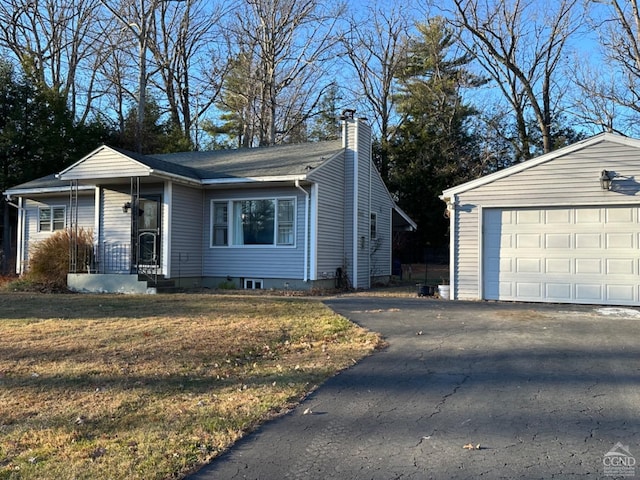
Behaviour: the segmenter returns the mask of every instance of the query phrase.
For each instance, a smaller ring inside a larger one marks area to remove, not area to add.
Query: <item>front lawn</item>
[[[379,337],[356,326],[317,302],[298,298],[275,298],[235,295],[159,295],[151,296],[59,295],[0,293],[0,479],[158,479],[179,478],[218,455],[259,423],[283,413],[331,375],[357,361],[379,345]]]

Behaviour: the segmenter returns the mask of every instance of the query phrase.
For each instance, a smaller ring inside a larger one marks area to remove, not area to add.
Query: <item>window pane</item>
[[[218,246],[223,246],[228,245],[228,206],[227,202],[214,202],[213,213],[213,223],[212,244]]]
[[[39,209],[39,231],[51,231],[51,209],[47,208]]]
[[[377,239],[377,216],[375,213],[371,213],[370,218],[370,238],[373,239]]]
[[[241,245],[273,245],[274,241],[274,200],[245,200],[247,201],[234,202],[234,220],[237,224],[234,228],[234,244]],[[237,228],[240,224],[242,228]]]
[[[65,207],[59,207],[57,208],[53,208],[53,230],[63,230],[65,227]]]
[[[294,200],[278,200],[278,234],[277,243],[280,245],[294,245]]]
[[[293,200],[278,200],[278,222],[293,222],[294,216],[294,204]]]

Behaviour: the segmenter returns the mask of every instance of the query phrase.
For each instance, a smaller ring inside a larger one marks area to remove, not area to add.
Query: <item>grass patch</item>
[[[58,479],[62,478],[159,479],[178,478],[212,459],[257,425],[284,412],[330,376],[371,352],[378,344],[380,338],[356,326],[318,302],[301,299],[205,295],[109,296],[0,293],[0,479]]]

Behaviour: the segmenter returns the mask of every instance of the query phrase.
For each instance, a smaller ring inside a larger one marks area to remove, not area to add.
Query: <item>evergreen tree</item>
[[[96,121],[83,125],[76,124],[62,96],[44,85],[37,84],[25,77],[16,75],[11,64],[0,60],[0,192],[17,184],[60,171],[110,138],[110,130],[100,122]]]
[[[341,134],[340,129],[340,124],[338,119],[339,115],[339,103],[343,100],[338,88],[335,84],[330,86],[327,92],[322,98],[319,105],[319,113],[313,123],[309,133],[309,140],[313,141],[334,140],[339,139]]]
[[[461,91],[465,88],[474,88],[484,81],[468,72],[467,66],[471,59],[468,55],[455,56],[453,51],[455,43],[453,33],[445,27],[444,20],[437,18],[417,27],[421,37],[410,40],[408,60],[397,80],[401,88],[396,98],[398,111],[402,119],[390,144],[390,185],[397,198],[399,205],[418,223],[418,250],[430,246],[445,246],[448,223],[443,214],[445,207],[438,197],[444,189],[477,176],[479,163],[478,143],[469,126],[477,111],[463,101]]]
[[[156,99],[151,96],[147,96],[144,114],[144,119],[141,130],[141,144],[143,154],[166,153],[185,151],[190,151],[192,146],[189,139],[185,137],[179,126],[175,125],[171,120],[163,120],[163,115],[160,107]],[[124,130],[121,134],[119,146],[128,150],[137,151],[136,129],[138,120],[137,109],[133,107],[129,110],[125,119]]]

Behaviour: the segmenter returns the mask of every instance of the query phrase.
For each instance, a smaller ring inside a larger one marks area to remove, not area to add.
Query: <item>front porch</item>
[[[83,247],[78,245],[71,245],[77,251],[72,257],[80,260],[71,268],[67,278],[67,284],[69,289],[77,292],[96,293],[152,294],[157,292],[159,288],[166,291],[174,286],[174,282],[163,277],[155,248],[155,238],[151,237],[145,241],[149,234],[145,233],[139,241],[137,247],[132,250],[138,254],[132,255],[131,243],[100,242],[95,245]]]

